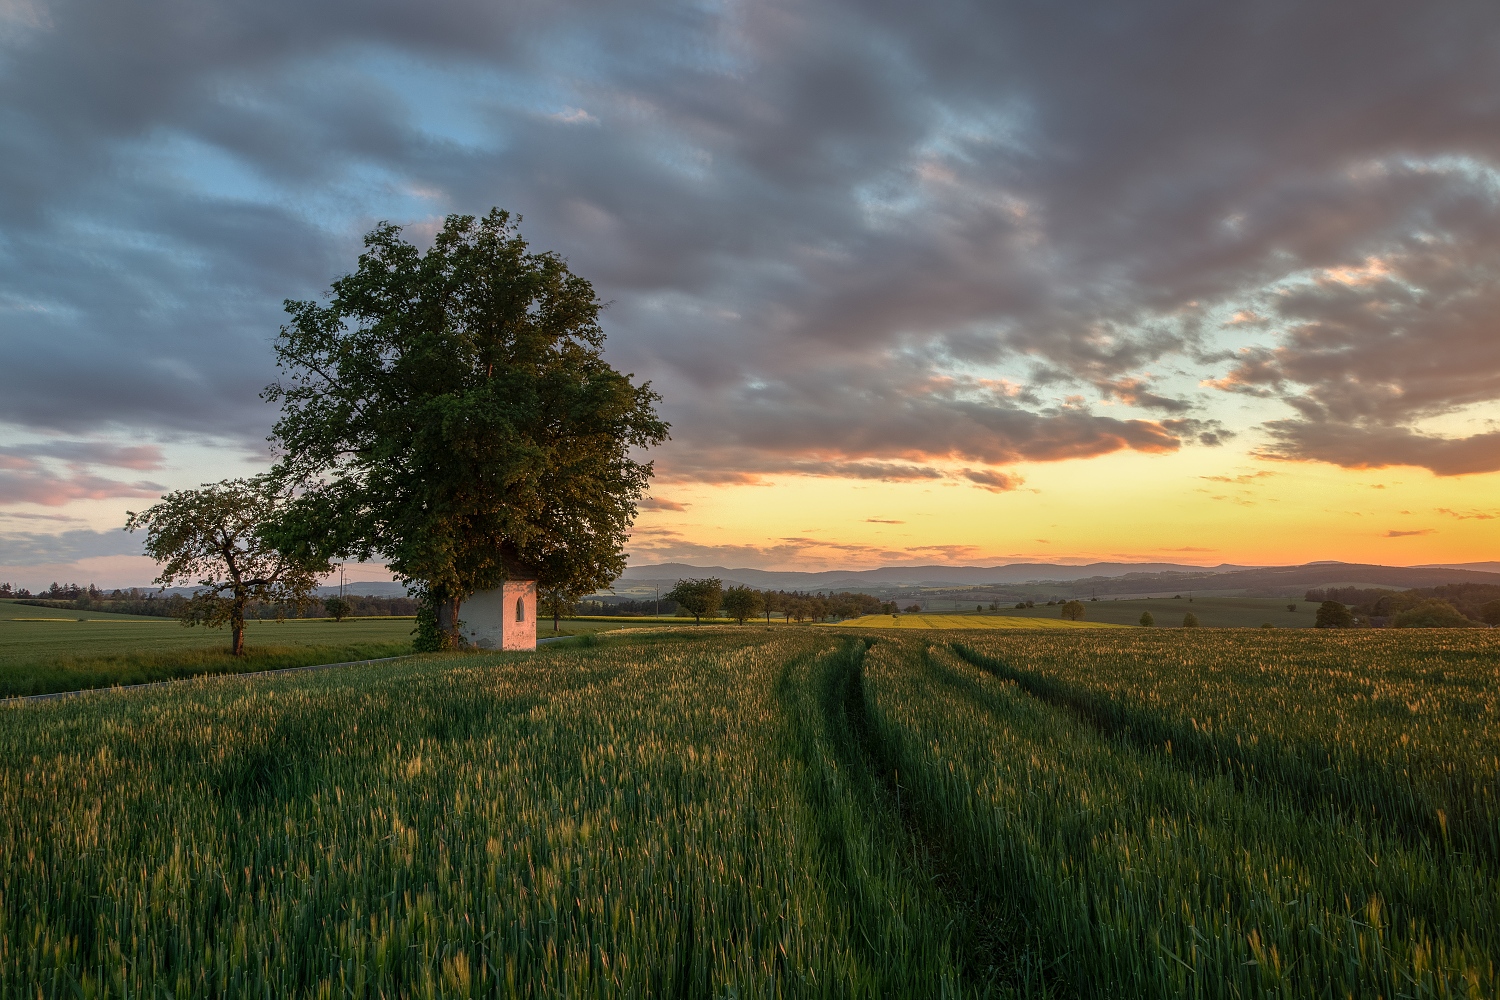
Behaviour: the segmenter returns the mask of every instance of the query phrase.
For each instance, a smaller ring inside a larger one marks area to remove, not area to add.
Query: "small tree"
[[[1085,606],[1080,602],[1076,600],[1071,600],[1063,605],[1061,609],[1061,617],[1067,620],[1078,621],[1083,619],[1085,614]]]
[[[577,595],[566,588],[560,587],[552,587],[544,590],[541,595],[541,601],[542,613],[553,618],[554,632],[560,632],[560,617],[573,614],[577,607]]]
[[[723,591],[722,604],[727,615],[743,625],[747,619],[756,615],[764,603],[760,593],[746,586],[738,585]]]
[[[1297,604],[1293,603],[1287,604],[1287,612],[1295,612],[1297,609]]]
[[[783,595],[775,591],[767,590],[761,594],[762,601],[761,605],[767,624],[770,625],[773,612],[780,612],[784,610]]]
[[[1140,617],[1139,624],[1144,627],[1153,627],[1155,623],[1152,614],[1148,611],[1144,611]]]
[[[1194,628],[1199,627],[1199,622],[1197,618],[1193,613],[1190,612],[1185,614],[1182,625],[1183,628]]]
[[[695,624],[701,624],[701,617],[713,615],[719,608],[723,595],[722,582],[716,578],[680,580],[670,592],[663,596],[667,599],[675,602],[681,610],[694,615]]]
[[[200,589],[184,604],[181,619],[185,625],[231,626],[233,656],[243,656],[246,608],[252,600],[278,605],[305,605],[319,576],[332,568],[325,558],[281,552],[263,536],[263,528],[280,513],[285,499],[270,476],[207,484],[196,490],[176,491],[141,513],[128,512],[125,531],[146,530],[145,553],[164,566],[155,582],[162,587],[194,582]]]
[[[335,596],[328,598],[324,601],[324,607],[326,614],[337,622],[341,622],[352,614],[352,605],[342,597]]]
[[[905,609],[907,613],[921,613],[923,608],[918,604],[911,604]]]
[[[1320,605],[1315,618],[1315,627],[1322,628],[1349,628],[1353,626],[1353,617],[1348,607],[1336,601],[1325,601]]]

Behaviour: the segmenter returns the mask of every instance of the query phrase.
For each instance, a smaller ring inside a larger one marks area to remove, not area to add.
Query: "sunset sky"
[[[923,563],[1130,561],[1280,564],[1322,559],[1407,564],[1500,559],[1500,8],[1491,3],[1364,3],[706,2],[386,2],[0,0],[0,581],[146,584],[155,573],[121,523],[164,491],[265,469],[273,410],[262,402],[284,298],[317,298],[355,262],[363,232],[388,219],[421,241],[449,214],[511,209],[534,247],[561,252],[607,301],[608,358],[656,386],[673,429],[630,548],[633,561],[808,569]]]

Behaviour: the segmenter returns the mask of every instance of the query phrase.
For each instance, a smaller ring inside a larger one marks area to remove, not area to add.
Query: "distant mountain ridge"
[[[1100,562],[1083,565],[1036,563],[1015,563],[987,567],[927,565],[884,567],[870,570],[772,571],[751,568],[699,567],[684,563],[670,563],[628,568],[620,580],[658,580],[713,576],[759,587],[816,589],[839,585],[845,582],[889,586],[929,586],[1006,584],[1124,576],[1133,573],[1220,573],[1252,568],[1229,564],[1212,567],[1167,563],[1131,563]]]
[[[1323,561],[1293,566],[1250,567],[1231,564],[1208,567],[1166,563],[1096,563],[1081,565],[1018,563],[987,567],[926,565],[884,567],[870,570],[770,571],[751,568],[702,567],[680,562],[628,568],[616,585],[669,582],[684,578],[710,577],[763,589],[826,590],[906,587],[927,588],[1031,585],[1099,594],[1145,593],[1168,590],[1238,590],[1293,595],[1306,589],[1336,584],[1405,589],[1455,583],[1500,583],[1500,572],[1460,565],[1403,567]],[[1496,562],[1471,565],[1500,568]]]

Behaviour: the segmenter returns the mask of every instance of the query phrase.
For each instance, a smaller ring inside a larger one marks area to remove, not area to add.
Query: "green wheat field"
[[[0,697],[37,694],[177,679],[209,674],[233,673],[394,656],[411,652],[412,618],[370,618],[335,622],[327,620],[254,621],[247,623],[247,657],[235,658],[228,652],[228,634],[224,629],[187,628],[174,619],[84,611],[64,611],[0,601]]]
[[[533,654],[448,655],[277,677],[225,677],[0,708],[0,995],[22,997],[1494,997],[1500,989],[1500,701],[1495,640],[1488,631],[1378,631],[1093,629],[916,631],[709,627],[572,639]]]

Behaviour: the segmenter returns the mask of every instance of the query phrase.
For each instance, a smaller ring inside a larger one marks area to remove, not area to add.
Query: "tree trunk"
[[[446,591],[434,590],[432,597],[438,620],[438,630],[442,635],[443,649],[461,649],[464,643],[460,628],[459,615],[461,600],[456,597],[450,597]]]
[[[231,611],[230,622],[232,633],[232,656],[241,657],[245,656],[244,641],[245,619],[245,609],[246,599],[242,597],[236,597]]]
[[[560,631],[560,610],[558,606],[554,604],[554,632]]]
[[[461,624],[459,617],[461,602],[457,597],[448,598],[450,626],[449,631],[450,637],[449,641],[451,649],[461,649],[465,643],[460,630]]]

